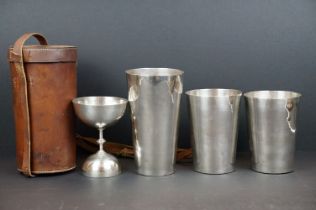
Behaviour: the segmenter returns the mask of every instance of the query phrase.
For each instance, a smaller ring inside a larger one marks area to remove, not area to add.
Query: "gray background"
[[[172,0],[132,0],[128,1],[116,0],[52,0],[48,1],[32,0],[18,1],[2,0],[0,7],[0,102],[1,109],[0,120],[1,145],[9,147],[14,146],[14,130],[10,78],[6,55],[7,47],[25,32],[34,31],[43,33],[51,44],[71,44],[79,47],[78,81],[79,95],[111,95],[127,97],[127,88],[124,70],[139,67],[172,67],[184,70],[184,90],[199,88],[235,88],[244,91],[263,89],[279,89],[294,90],[303,94],[298,124],[299,129],[297,146],[301,150],[316,150],[316,116],[315,112],[316,100],[315,92],[316,70],[316,1],[312,0]],[[131,143],[131,132],[129,119],[127,114],[121,122],[108,130],[105,135],[120,142]],[[189,146],[189,124],[184,96],[182,101],[179,146]],[[241,104],[238,151],[248,151],[244,105],[243,100]],[[97,135],[95,131],[79,124],[78,129],[80,133],[87,135]]]

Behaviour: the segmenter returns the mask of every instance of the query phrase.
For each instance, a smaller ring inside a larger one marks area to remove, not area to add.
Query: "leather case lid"
[[[62,62],[76,62],[77,60],[77,47],[73,46],[65,45],[27,45],[23,47],[23,59],[25,63],[41,63]],[[19,62],[19,58],[13,53],[13,49],[11,46],[8,50],[8,56],[9,62]]]

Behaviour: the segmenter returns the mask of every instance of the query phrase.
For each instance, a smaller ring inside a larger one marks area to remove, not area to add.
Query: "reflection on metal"
[[[127,100],[122,98],[114,97],[81,97],[73,100],[74,109],[76,114],[81,121],[90,126],[97,128],[99,131],[99,139],[96,141],[99,145],[99,150],[94,154],[88,157],[84,163],[82,168],[84,175],[91,177],[110,177],[115,176],[121,173],[121,169],[118,161],[113,155],[106,153],[103,149],[103,145],[106,141],[103,137],[103,130],[107,127],[118,121],[124,114],[127,104]]]
[[[286,107],[287,114],[287,118],[286,118],[289,128],[291,131],[291,132],[295,133],[296,132],[295,123],[295,119],[292,119],[295,117],[291,117],[291,113],[293,112],[291,112],[293,109],[293,105],[291,101],[288,101],[286,104],[285,109]]]
[[[295,146],[296,128],[295,124],[297,111],[297,108],[301,94],[287,91],[253,91],[245,94],[249,128],[250,143],[252,154],[252,166],[255,171],[266,173],[287,173],[294,170],[294,160]]]
[[[197,90],[192,90],[187,92],[191,123],[191,132],[193,151],[193,156],[194,170],[202,173],[213,174],[220,174],[232,172],[234,170],[234,166],[236,149],[238,124],[238,114],[240,98],[242,94],[240,90],[224,89],[199,89]]]
[[[174,171],[175,155],[177,139],[177,133],[179,109],[180,99],[182,91],[182,80],[181,76],[183,72],[179,70],[166,68],[143,68],[139,69],[134,69],[126,71],[128,83],[129,91],[128,95],[130,104],[133,136],[133,142],[135,149],[135,159],[138,173],[143,175],[154,176],[160,176],[172,174]]]

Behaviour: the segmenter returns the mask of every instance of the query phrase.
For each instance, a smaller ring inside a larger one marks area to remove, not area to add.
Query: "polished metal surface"
[[[162,176],[174,173],[175,153],[177,142],[177,134],[179,110],[180,99],[182,92],[182,80],[181,76],[184,72],[179,70],[166,68],[143,68],[139,69],[126,70],[129,90],[128,93],[128,99],[130,103],[133,135],[133,142],[135,150],[135,159],[138,173],[147,176]]]
[[[240,98],[242,94],[240,90],[226,89],[198,89],[186,92],[190,115],[191,123],[191,142],[193,150],[193,163],[195,171],[208,174],[222,174],[232,172],[234,169],[238,124],[238,117]]]
[[[89,96],[87,97],[81,97],[73,99],[73,103],[76,114],[81,121],[88,125],[92,127],[98,128],[102,127],[104,128],[114,123],[121,118],[124,114],[126,108],[127,100],[122,98],[117,97],[105,96]]]
[[[250,145],[252,153],[252,166],[253,170],[264,173],[278,174],[292,172],[294,168],[295,138],[296,134],[296,118],[298,105],[301,94],[295,92],[285,91],[253,91],[245,94],[249,128]]]
[[[83,164],[82,169],[84,175],[91,177],[110,177],[115,176],[121,173],[121,168],[119,163],[117,159],[112,155],[107,153],[102,150],[99,150],[98,152],[88,157]]]
[[[94,96],[90,97],[83,97],[77,98],[72,101],[74,106],[75,113],[81,121],[90,126],[97,128],[99,131],[99,138],[97,141],[99,144],[99,151],[93,155],[89,156],[82,166],[83,174],[90,177],[111,177],[117,175],[121,173],[121,168],[119,163],[117,159],[113,156],[107,153],[103,149],[103,145],[106,141],[103,137],[103,130],[107,127],[118,121],[124,114],[127,104],[127,100],[122,98],[116,97],[105,97]]]

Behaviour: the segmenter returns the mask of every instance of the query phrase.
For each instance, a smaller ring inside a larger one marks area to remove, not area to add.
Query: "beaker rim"
[[[186,90],[186,95],[190,96],[199,97],[227,97],[236,96],[240,96],[242,95],[242,91],[235,89],[216,88],[215,88],[208,88],[204,89],[195,89],[187,91]]]
[[[147,68],[138,68],[126,70],[126,74],[137,76],[151,77],[162,76],[178,76],[183,74],[184,73],[182,70],[171,68],[149,68],[145,67]]]
[[[248,98],[266,99],[289,99],[300,98],[302,95],[300,93],[292,91],[278,90],[260,90],[256,91],[251,91],[244,94],[245,97]]]

